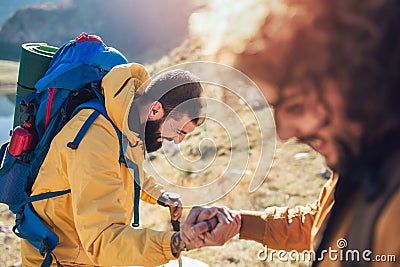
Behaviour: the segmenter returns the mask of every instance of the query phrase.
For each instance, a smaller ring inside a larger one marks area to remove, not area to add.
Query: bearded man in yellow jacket
[[[54,251],[54,255],[63,266],[106,266],[131,265],[156,266],[177,258],[181,249],[180,244],[179,232],[169,231],[156,231],[149,229],[136,229],[131,226],[134,207],[134,179],[141,179],[141,200],[154,204],[161,200],[173,208],[173,220],[180,220],[182,212],[180,201],[173,203],[167,199],[162,186],[156,183],[154,178],[145,174],[142,167],[145,146],[149,153],[161,147],[163,138],[179,144],[199,123],[199,113],[202,105],[199,99],[202,92],[201,84],[196,77],[187,71],[175,70],[162,73],[149,83],[149,75],[143,66],[136,64],[125,64],[114,67],[105,77],[102,82],[102,92],[105,98],[105,106],[109,117],[115,125],[123,134],[127,142],[125,158],[138,166],[138,173],[131,172],[125,164],[119,162],[120,150],[119,139],[111,123],[104,116],[99,116],[90,127],[76,150],[70,149],[67,145],[77,134],[94,109],[83,109],[69,121],[53,140],[50,149],[33,186],[33,194],[70,189],[70,193],[57,197],[43,200],[33,203],[34,209],[43,220],[59,236],[59,244]],[[26,240],[22,240],[22,266],[40,266],[43,259],[38,250],[29,244]],[[191,104],[172,112],[179,104],[191,99]]]

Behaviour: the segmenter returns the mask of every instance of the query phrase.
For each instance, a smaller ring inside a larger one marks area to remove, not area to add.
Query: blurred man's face
[[[175,145],[181,143],[187,134],[191,133],[195,128],[196,124],[192,122],[186,113],[178,119],[172,118],[170,115],[169,117],[154,121],[147,121],[146,126],[145,140],[146,146],[146,151],[149,153],[153,152],[161,148],[163,139],[170,141],[174,141]]]
[[[340,172],[351,153],[357,153],[359,140],[361,134],[360,125],[347,119],[344,112],[344,99],[337,88],[335,83],[327,80],[323,85],[323,92],[319,94],[317,90],[310,85],[294,86],[288,86],[279,90],[268,86],[263,86],[262,90],[268,102],[274,109],[274,114],[278,136],[282,141],[294,137],[307,144],[324,156],[327,165],[332,169]]]

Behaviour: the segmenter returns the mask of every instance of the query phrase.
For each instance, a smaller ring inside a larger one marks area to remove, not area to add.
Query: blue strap
[[[13,228],[13,232],[19,237],[28,240],[30,244],[37,248],[42,256],[45,256],[41,266],[45,267],[49,267],[52,263],[54,258],[59,266],[59,262],[52,251],[57,245],[59,240],[57,235],[48,228],[47,226],[34,211],[30,204],[26,204],[16,215],[16,223]]]
[[[28,202],[33,202],[41,200],[55,197],[63,195],[71,192],[71,190],[69,189],[67,190],[58,191],[52,192],[48,192],[32,196],[28,197]]]
[[[48,247],[49,246],[45,246],[44,249],[45,257],[41,265],[41,267],[50,267],[53,261],[53,256],[52,258],[53,253],[52,252]]]
[[[41,267],[51,267],[53,260],[55,260],[57,265],[57,267],[62,267],[62,265],[59,261],[56,256],[52,251],[44,240],[43,240],[41,249],[40,250],[41,255],[42,253],[42,257],[45,253],[45,257],[41,265]]]
[[[72,117],[76,115],[80,110],[87,108],[93,109],[95,110],[89,117],[81,128],[74,140],[74,141],[68,143],[67,146],[73,149],[77,149],[82,139],[90,126],[98,116],[101,113],[113,126],[117,134],[119,141],[120,147],[120,151],[119,162],[124,163],[128,168],[132,168],[134,171],[134,221],[132,226],[136,227],[139,226],[139,211],[140,195],[141,191],[140,182],[139,170],[137,164],[131,161],[127,162],[125,159],[123,146],[122,139],[122,134],[121,132],[109,117],[106,111],[104,104],[98,99],[93,99],[78,106],[74,111],[71,116]]]
[[[34,242],[41,243],[41,247],[39,251],[42,256],[46,255],[41,265],[41,267],[50,267],[53,261],[53,259],[52,255],[54,255],[51,250],[46,244],[46,241],[42,238],[25,234],[18,232],[17,228],[19,225],[17,224],[15,225],[14,225],[12,229],[15,235],[16,235],[20,238],[28,240],[30,242]],[[58,267],[58,262],[57,265]]]
[[[41,243],[41,247],[40,247],[39,251],[42,256],[46,255],[41,265],[41,267],[50,267],[53,261],[53,259],[52,255],[54,255],[51,250],[46,244],[46,241],[42,238],[25,234],[18,232],[17,228],[19,224],[17,224],[13,226],[13,232],[20,238],[28,240],[30,242],[34,242]]]
[[[122,144],[122,134],[121,132],[114,123],[109,117],[104,106],[99,99],[93,99],[80,105],[75,109],[71,116],[72,117],[76,115],[80,110],[87,108],[94,109],[105,117],[112,125],[118,137],[120,145],[120,151],[119,162],[121,163],[125,163],[124,156],[124,152]],[[92,115],[96,116],[92,113],[87,120],[78,133],[74,141],[67,144],[67,146],[73,149],[77,149],[77,146],[78,148],[80,142],[90,126],[97,117],[98,115],[90,121],[89,120]]]
[[[91,125],[94,121],[100,114],[96,109],[88,118],[85,122],[81,128],[73,141],[68,143],[67,146],[72,149],[76,150],[78,147],[81,141]]]
[[[132,224],[133,227],[138,227],[139,225],[139,210],[140,196],[141,190],[140,183],[140,179],[138,165],[132,161],[130,159],[126,158],[126,166],[134,170],[134,221]]]
[[[71,118],[77,114],[80,110],[85,109],[93,109],[97,111],[107,119],[113,126],[116,132],[119,139],[123,138],[122,137],[122,133],[121,132],[114,123],[109,117],[106,110],[102,100],[98,99],[92,99],[78,106],[74,111],[71,116]]]
[[[134,227],[138,227],[139,225],[139,210],[140,196],[141,190],[140,185],[137,184],[135,180],[134,189],[134,221],[132,225]]]

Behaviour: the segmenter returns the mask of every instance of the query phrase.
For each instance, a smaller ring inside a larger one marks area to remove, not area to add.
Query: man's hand
[[[184,224],[182,225],[180,237],[185,243],[195,247],[223,245],[228,240],[234,236],[240,231],[241,221],[239,213],[236,214],[225,207],[219,208],[215,207],[209,208],[194,207],[190,212]]]
[[[183,241],[193,247],[198,248],[204,246],[204,234],[208,231],[212,230],[216,226],[217,222],[216,216],[218,212],[218,208],[214,207],[210,208],[204,208],[196,206],[192,208],[184,223],[181,227],[181,232],[180,236]]]
[[[204,240],[204,246],[221,246],[225,244],[229,240],[237,234],[239,233],[241,225],[241,218],[239,212],[230,211],[229,209],[225,208],[219,208],[219,212],[217,213],[218,223],[214,229],[210,232],[206,232]]]
[[[181,220],[183,210],[182,207],[182,202],[181,202],[179,194],[168,192],[163,192],[159,198],[157,202],[161,205],[167,207],[169,207],[171,215],[171,220],[180,222]]]

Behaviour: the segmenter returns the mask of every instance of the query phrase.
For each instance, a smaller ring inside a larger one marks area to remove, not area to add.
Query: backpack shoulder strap
[[[113,126],[121,143],[122,134],[120,130],[118,129],[114,123],[109,117],[103,104],[97,99],[93,99],[91,100],[86,102],[80,105],[76,108],[71,116],[72,117],[76,115],[80,110],[85,109],[94,109],[95,111],[90,115],[81,128],[73,141],[68,143],[67,146],[72,149],[76,150],[84,136],[90,127],[91,125],[100,114],[104,116]]]
[[[134,221],[131,226],[138,227],[139,225],[139,207],[140,193],[141,189],[140,184],[139,172],[137,164],[129,160],[129,162],[125,161],[122,139],[122,134],[121,132],[109,117],[106,111],[104,104],[101,103],[99,99],[93,99],[89,101],[82,104],[75,109],[72,115],[72,117],[76,115],[81,109],[89,108],[95,110],[88,118],[85,122],[81,128],[73,141],[68,143],[67,146],[72,149],[76,150],[78,148],[79,144],[88,130],[90,126],[100,114],[104,116],[113,126],[117,134],[119,141],[120,148],[119,163],[123,163],[129,168],[134,169]]]
[[[98,116],[100,114],[96,109],[88,118],[83,125],[76,136],[73,141],[68,143],[67,146],[72,149],[76,150],[78,147],[81,141],[91,125]]]

